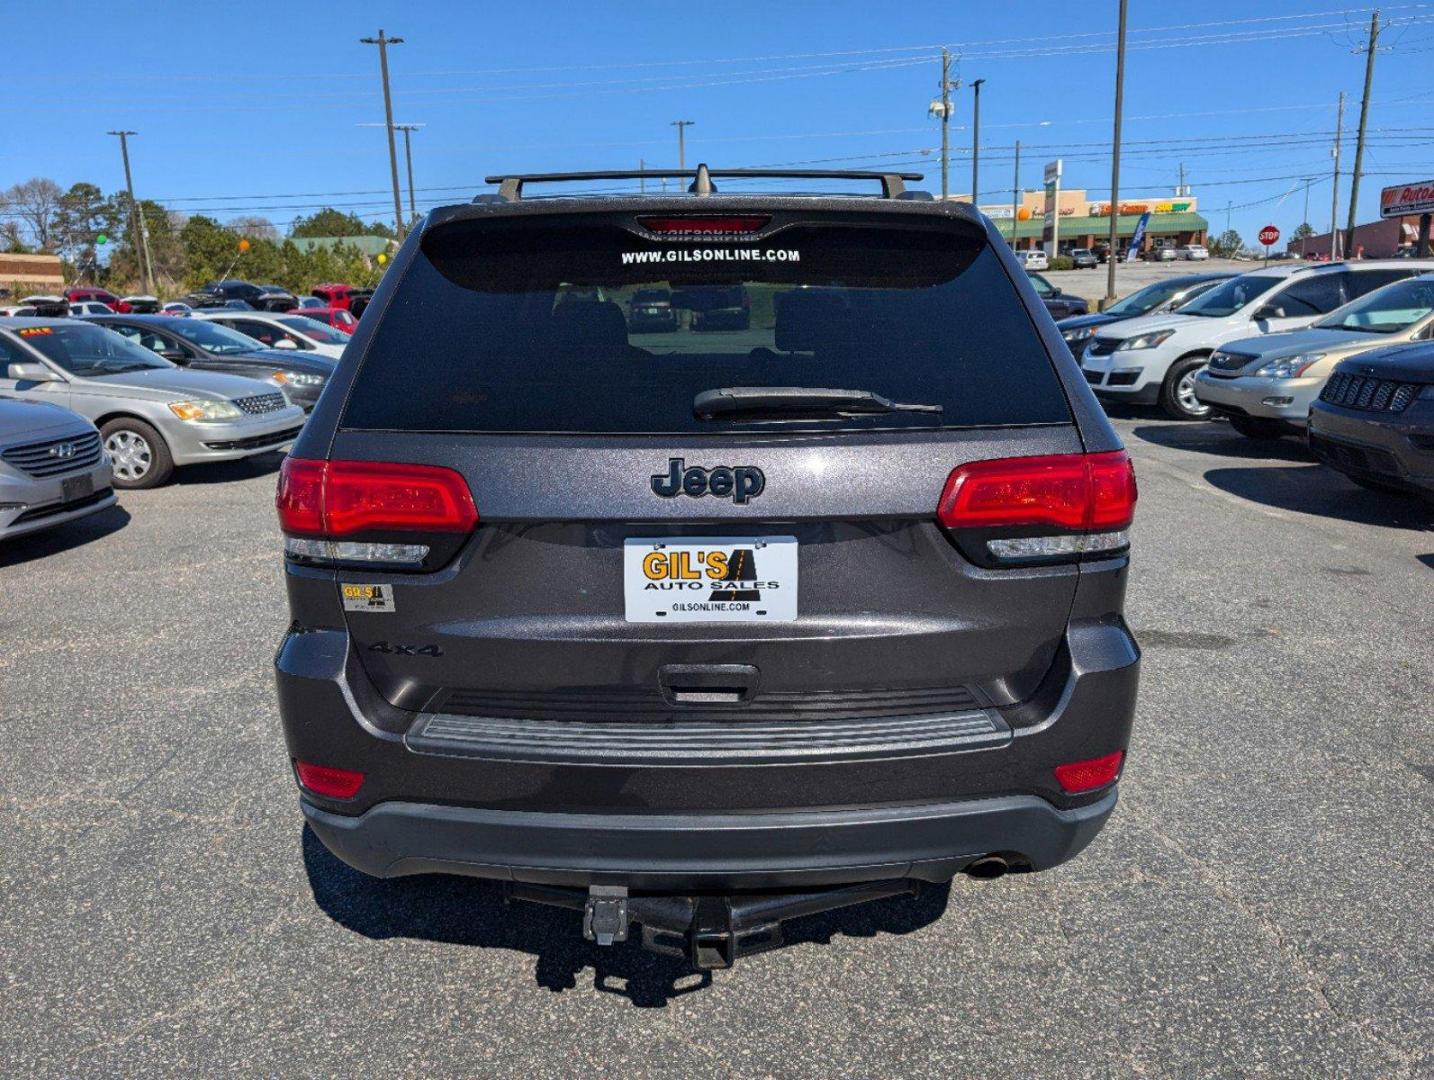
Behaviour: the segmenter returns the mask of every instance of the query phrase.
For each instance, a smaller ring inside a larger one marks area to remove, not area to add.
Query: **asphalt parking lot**
[[[7,1076],[290,1075],[1157,1077],[1417,1077],[1434,1073],[1434,904],[1434,706],[1434,516],[1414,502],[1368,492],[1310,462],[1292,439],[1270,451],[1215,424],[1178,424],[1131,411],[1116,420],[1136,459],[1142,489],[1128,612],[1146,651],[1139,715],[1120,805],[1108,828],[1079,860],[1045,874],[956,881],[949,891],[792,923],[791,945],[705,979],[630,945],[601,951],[581,941],[575,915],[503,903],[493,887],[453,878],[363,881],[304,835],[278,726],[269,663],[286,620],[272,498],[274,459],[192,471],[168,489],[124,494],[121,507],[61,531],[0,548],[0,898],[0,1072]]]
[[[1117,264],[1116,295],[1123,297],[1165,278],[1210,272],[1246,273],[1261,268],[1262,262],[1258,261],[1211,258],[1198,261],[1183,260],[1164,262],[1141,261]],[[1092,311],[1096,310],[1098,301],[1107,294],[1108,267],[1103,264],[1096,267],[1063,271],[1038,271],[1063,291],[1090,301]],[[1275,267],[1283,264],[1271,262]]]

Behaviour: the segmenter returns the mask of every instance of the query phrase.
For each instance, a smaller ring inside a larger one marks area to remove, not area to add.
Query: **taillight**
[[[1112,783],[1119,776],[1123,763],[1124,751],[1117,751],[1100,757],[1057,765],[1053,771],[1056,779],[1063,791],[1069,794],[1077,794],[1094,790]]]
[[[358,793],[365,779],[365,773],[345,769],[318,765],[296,760],[294,764],[299,783],[306,790],[322,796],[338,799],[351,799]]]
[[[288,456],[281,467],[276,498],[281,528],[287,535],[285,551],[293,557],[314,561],[382,562],[403,565],[421,564],[431,551],[430,545],[380,537],[388,533],[458,535],[470,533],[480,518],[463,475],[443,467],[395,463],[352,461],[318,461]],[[342,539],[364,534],[363,541]]]
[[[757,233],[771,221],[770,215],[729,215],[725,216],[640,216],[637,220],[642,227],[650,232],[668,235],[685,235],[699,237],[718,235],[728,236]]]
[[[1133,465],[1124,450],[1103,453],[1052,455],[979,461],[960,466],[949,475],[938,505],[937,518],[948,529],[983,534],[985,554],[1002,562],[1062,559],[1118,550],[1127,546],[1137,495]]]

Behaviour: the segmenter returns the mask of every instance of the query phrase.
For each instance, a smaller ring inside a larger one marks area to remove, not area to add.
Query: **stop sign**
[[[1273,225],[1267,225],[1261,229],[1258,235],[1259,242],[1266,247],[1274,245],[1278,240],[1280,236],[1279,230]]]

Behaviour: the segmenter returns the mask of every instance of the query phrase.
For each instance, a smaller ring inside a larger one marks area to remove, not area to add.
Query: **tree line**
[[[320,281],[341,281],[364,286],[375,285],[382,272],[354,245],[303,251],[292,241],[306,237],[394,236],[391,228],[380,222],[365,222],[354,214],[328,207],[294,221],[285,235],[266,217],[242,217],[223,223],[207,215],[178,213],[150,200],[140,200],[138,210],[147,238],[156,286],[164,295],[178,295],[226,275],[303,291]],[[83,181],[64,189],[52,179],[36,177],[0,191],[0,251],[11,253],[48,253],[60,256],[68,282],[100,285],[118,292],[136,292],[141,286],[140,264],[135,251],[135,223],[125,191],[105,193],[97,186]]]

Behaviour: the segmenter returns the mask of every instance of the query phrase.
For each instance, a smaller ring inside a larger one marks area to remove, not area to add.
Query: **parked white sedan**
[[[192,317],[217,322],[261,342],[268,348],[309,352],[334,359],[340,358],[350,336],[326,324],[294,312],[273,312],[241,311],[226,309],[193,310]]]

